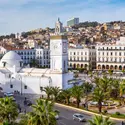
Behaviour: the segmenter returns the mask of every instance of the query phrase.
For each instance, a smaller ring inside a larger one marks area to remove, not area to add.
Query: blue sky
[[[121,20],[125,21],[125,0],[0,0],[0,35],[5,34],[15,33],[40,28],[50,27],[54,27],[55,26],[55,22],[59,16],[64,25],[66,25],[67,20],[73,17],[79,17],[81,22],[84,21],[93,21],[104,22],[116,20]]]

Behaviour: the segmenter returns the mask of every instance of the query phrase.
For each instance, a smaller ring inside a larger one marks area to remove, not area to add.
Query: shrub
[[[105,115],[107,112],[107,110],[102,111],[104,112]]]
[[[120,115],[120,112],[117,112],[114,114],[119,115]]]

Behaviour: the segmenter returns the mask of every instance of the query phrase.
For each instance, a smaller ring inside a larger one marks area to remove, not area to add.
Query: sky
[[[20,32],[27,31],[39,28],[44,28],[49,27],[54,28],[56,20],[57,20],[58,16],[65,27],[66,21],[74,17],[79,17],[80,21],[80,22],[89,21],[107,22],[116,20],[120,20],[125,21],[125,0],[0,0],[0,35],[5,35],[7,34]]]

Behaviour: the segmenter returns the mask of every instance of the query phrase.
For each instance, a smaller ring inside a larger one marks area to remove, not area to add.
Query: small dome
[[[10,51],[4,55],[0,62],[0,66],[3,67],[11,67],[16,66],[17,67],[21,67],[22,64],[21,64],[23,61],[19,55],[15,52],[14,51]]]

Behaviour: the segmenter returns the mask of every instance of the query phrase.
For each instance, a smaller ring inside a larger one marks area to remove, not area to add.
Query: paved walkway
[[[121,107],[121,108],[112,109],[108,110],[108,113],[115,114],[113,113],[120,112],[121,114],[125,114],[125,107]]]

